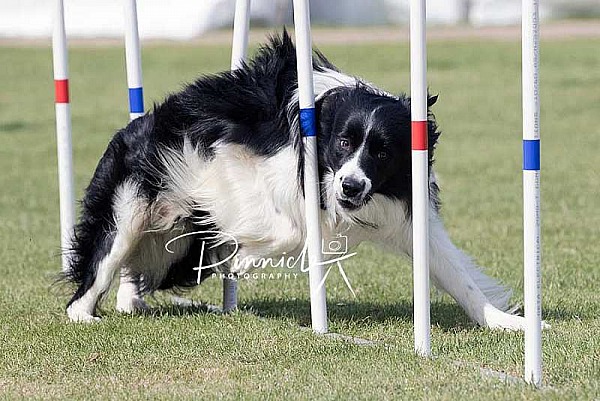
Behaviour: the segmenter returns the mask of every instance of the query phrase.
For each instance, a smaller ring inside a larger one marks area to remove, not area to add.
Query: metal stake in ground
[[[236,0],[236,7],[234,20],[232,49],[231,62],[231,69],[234,70],[241,67],[247,56],[248,38],[250,18],[250,0]],[[228,312],[237,309],[237,293],[238,283],[236,279],[231,279],[226,276],[223,279],[223,312]]]
[[[540,144],[538,74],[539,60],[539,25],[538,0],[522,0],[522,86],[523,108],[523,185],[524,215],[524,288],[525,326],[525,366],[524,370],[525,380],[530,383],[540,387],[542,380],[542,367],[541,334],[542,327],[541,314],[541,257],[540,220]]]
[[[429,271],[429,184],[428,149],[427,98],[426,71],[427,67],[426,38],[426,9],[425,0],[411,0],[410,7],[410,51],[411,73],[412,165],[412,206],[413,252],[414,296],[414,332],[415,350],[419,355],[426,356],[431,355],[430,344],[430,304]]]
[[[325,288],[323,281],[323,273],[321,247],[320,198],[317,152],[317,132],[315,119],[312,56],[312,46],[310,24],[309,0],[294,0],[294,18],[298,76],[300,123],[304,146],[304,184],[308,254],[312,328],[317,333],[327,333],[327,317]]]
[[[130,121],[144,115],[144,107],[141,60],[140,42],[139,37],[136,0],[125,0],[124,9],[126,64],[127,80],[129,91]]]
[[[64,273],[68,268],[68,255],[71,237],[75,220],[73,167],[72,150],[71,115],[69,99],[68,56],[64,17],[63,0],[55,0],[53,37],[52,41],[54,81],[55,85],[55,104],[59,184],[60,220],[62,256],[62,266]]]

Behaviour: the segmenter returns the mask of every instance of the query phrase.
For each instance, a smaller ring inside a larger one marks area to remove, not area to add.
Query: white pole
[[[294,18],[296,45],[299,96],[300,122],[304,145],[304,184],[308,255],[309,263],[309,277],[312,327],[314,332],[321,333],[327,332],[327,316],[325,287],[323,281],[323,273],[321,247],[320,204],[319,175],[318,171],[316,126],[314,104],[313,74],[312,61],[312,42],[311,38],[309,0],[294,0]]]
[[[524,373],[526,381],[536,386],[540,386],[542,381],[542,358],[541,335],[542,326],[541,315],[541,257],[540,218],[540,137],[539,114],[540,107],[538,85],[539,51],[539,25],[538,0],[522,0],[522,76],[523,118],[523,173],[524,225],[524,286],[525,328],[525,364]]]
[[[232,50],[231,61],[231,70],[241,68],[242,64],[246,59],[247,55],[249,26],[250,22],[250,0],[236,0],[236,5],[234,21]],[[235,310],[237,307],[238,294],[237,296],[238,283],[236,279],[227,276],[223,278],[223,312],[229,312]]]
[[[236,5],[233,32],[233,39],[231,61],[231,69],[234,70],[240,68],[247,56],[249,26],[250,22],[250,0],[236,0]]]
[[[140,42],[139,38],[136,0],[125,0],[124,4],[125,24],[125,44],[126,60],[127,80],[129,91],[130,121],[144,115],[144,107],[141,60]]]
[[[68,61],[67,44],[64,19],[63,0],[56,0],[52,43],[53,49],[53,65],[55,88],[55,102],[59,187],[60,219],[62,257],[62,268],[65,273],[68,268],[70,242],[75,221],[73,166],[71,128],[71,114],[69,101],[68,70]]]
[[[427,356],[431,355],[430,342],[430,299],[429,276],[429,184],[428,151],[427,96],[426,74],[427,64],[426,41],[426,0],[411,0],[410,7],[410,51],[411,73],[412,163],[412,207],[414,294],[414,337],[416,353],[422,356]]]

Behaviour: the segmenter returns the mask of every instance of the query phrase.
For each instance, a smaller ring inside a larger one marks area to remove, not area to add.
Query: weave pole
[[[137,9],[136,0],[125,0],[124,4],[125,26],[125,44],[126,62],[127,80],[129,91],[129,97],[130,121],[144,115],[144,106],[142,76],[141,58],[140,43],[138,29]]]
[[[241,67],[247,56],[248,42],[250,18],[250,0],[236,0],[236,4],[234,21],[231,63],[231,69],[234,70]]]
[[[231,71],[241,67],[247,56],[248,40],[250,17],[250,0],[236,0],[236,4],[234,22],[231,61]],[[236,309],[238,297],[237,295],[238,283],[235,278],[226,277],[223,278],[223,312],[229,312]]]
[[[53,69],[55,89],[55,103],[58,169],[59,179],[60,225],[62,257],[62,268],[65,273],[69,266],[69,257],[70,241],[75,220],[75,207],[72,148],[71,119],[71,113],[69,99],[68,59],[67,44],[64,17],[63,0],[55,0],[53,35],[52,39],[53,59]]]
[[[539,66],[539,23],[538,0],[522,0],[522,87],[523,109],[523,189],[524,211],[524,295],[525,321],[525,358],[524,377],[527,382],[536,386],[540,386],[542,381],[542,359],[541,336],[542,327],[541,314],[541,248],[540,177],[540,130],[539,113],[540,107],[538,86],[539,82],[538,72]]]
[[[316,333],[327,333],[327,317],[326,296],[323,275],[321,244],[320,207],[320,196],[317,151],[317,134],[314,104],[313,72],[312,59],[312,44],[310,26],[310,17],[309,0],[294,0],[294,16],[299,94],[300,123],[304,146],[304,186],[307,235],[306,244],[308,248],[310,294],[312,330]]]
[[[426,0],[411,0],[410,7],[410,41],[411,87],[412,179],[412,206],[414,305],[414,340],[416,353],[422,356],[431,356],[430,333],[430,299],[429,276],[429,183],[428,150],[427,97],[426,72],[427,66],[426,39]]]

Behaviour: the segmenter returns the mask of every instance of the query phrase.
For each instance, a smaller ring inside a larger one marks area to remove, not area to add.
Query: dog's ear
[[[433,96],[428,94],[427,103],[427,107],[429,108],[435,104],[437,103],[439,95],[433,95]],[[408,110],[410,110],[410,107],[411,99],[404,94],[400,94],[399,99],[405,103]]]
[[[440,134],[434,114],[428,110],[428,135],[429,149],[431,154],[432,154],[439,138]],[[438,95],[434,95],[432,96],[428,94],[427,105],[428,109],[436,103],[438,99]]]
[[[438,141],[439,137],[441,133],[438,127],[435,116],[431,111],[428,111],[428,139],[430,162],[434,161],[433,160],[433,154]],[[436,98],[437,100],[437,95]]]
[[[324,93],[318,97],[315,103],[315,112],[318,129],[318,133],[321,138],[328,137],[331,133],[337,109],[347,95],[347,89],[343,88],[334,88]]]
[[[438,98],[439,95],[429,96],[428,94],[427,107],[431,107],[432,106],[437,102]]]
[[[439,132],[435,116],[429,109],[428,112],[428,140],[430,160],[432,160],[434,150],[437,143],[439,137],[441,133]],[[406,96],[405,94],[401,94],[398,99],[402,108],[404,115],[408,122],[411,118],[411,101],[410,97]],[[438,95],[432,96],[428,96],[427,102],[428,108],[436,103],[438,99]]]
[[[430,152],[433,152],[438,140],[441,133],[442,132],[439,132],[437,124],[434,116],[430,113],[428,117],[428,140],[429,148]]]

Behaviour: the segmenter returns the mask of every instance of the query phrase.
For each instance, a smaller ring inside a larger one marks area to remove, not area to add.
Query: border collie
[[[302,252],[305,240],[303,181],[303,143],[300,135],[295,47],[285,30],[260,49],[254,59],[240,69],[200,78],[115,134],[101,159],[83,199],[81,217],[74,231],[66,278],[79,286],[66,307],[71,321],[96,321],[96,309],[116,276],[120,277],[116,309],[129,314],[146,307],[142,297],[154,291],[193,286],[213,272],[195,269],[202,255],[202,266],[231,253],[232,242],[213,233],[225,233],[238,242],[237,256],[245,260],[296,255]],[[369,240],[399,255],[412,255],[410,97],[392,95],[358,78],[343,74],[318,51],[314,63],[314,85],[318,140],[322,231],[325,242],[343,232],[350,247]],[[477,324],[492,328],[523,329],[524,319],[509,312],[510,291],[485,273],[449,239],[439,216],[438,188],[432,167],[434,146],[439,136],[434,116],[430,112],[428,124],[430,165],[430,270],[433,283],[451,295]],[[240,274],[244,269],[229,265],[227,273]],[[166,250],[164,245],[176,237],[182,237]],[[199,246],[199,241],[210,241],[211,247]],[[181,236],[198,231],[212,234]],[[429,97],[431,107],[438,98]]]

